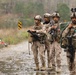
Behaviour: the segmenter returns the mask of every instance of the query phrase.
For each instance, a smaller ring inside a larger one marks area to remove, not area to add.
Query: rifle
[[[41,41],[40,36],[35,32],[37,31],[32,31],[28,30],[27,32],[31,34],[34,39],[38,41]]]
[[[56,41],[57,35],[57,30],[58,28],[54,29],[51,29],[49,32],[49,33],[51,36],[51,44],[55,39]]]
[[[39,43],[44,44],[45,43],[46,35],[44,33],[40,34],[42,33],[38,33],[35,31],[31,31],[29,30],[26,32],[30,33],[35,40],[41,42]]]
[[[72,36],[67,36],[68,42],[68,46],[67,44],[68,49],[68,53],[69,52],[71,56],[70,57],[70,62],[73,62],[74,60],[75,54],[75,50],[72,44],[72,39],[75,37],[71,35]]]

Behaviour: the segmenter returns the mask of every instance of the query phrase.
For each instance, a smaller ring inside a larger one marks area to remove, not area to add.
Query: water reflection
[[[58,73],[58,74],[54,72],[36,72],[36,75],[61,75],[61,73]]]
[[[65,62],[62,62],[64,65],[62,65],[62,71],[61,74],[59,74],[55,72],[48,72],[48,71],[43,72],[45,71],[37,72],[32,69],[35,67],[34,59],[33,59],[33,55],[31,51],[31,55],[29,55],[29,53],[28,53],[28,49],[25,49],[25,44],[27,45],[26,43],[24,43],[17,46],[14,46],[10,48],[4,49],[2,51],[0,51],[0,75],[76,75],[75,73],[69,74],[69,72],[68,72],[68,66],[65,64]],[[62,57],[64,58],[62,61],[64,61],[65,58],[64,57],[65,55],[62,55]],[[25,50],[27,50],[25,51]]]
[[[36,72],[36,75],[55,75],[55,73],[45,72]]]
[[[14,65],[12,64],[14,63],[9,63],[4,61],[0,61],[0,72],[5,73],[13,73],[18,71],[18,66]]]

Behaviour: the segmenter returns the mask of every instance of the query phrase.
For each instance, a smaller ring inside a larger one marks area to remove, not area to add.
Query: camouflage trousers
[[[34,60],[37,67],[39,64],[38,54],[39,54],[42,66],[45,66],[45,59],[44,55],[45,45],[40,43],[41,42],[35,41],[37,42],[33,42],[32,47],[33,54],[34,56]]]
[[[47,40],[45,43],[45,50],[47,53],[47,63],[48,61],[47,66],[50,67],[50,53],[49,55],[50,51],[50,42]]]
[[[54,67],[56,66],[57,63],[57,68],[61,68],[61,55],[60,57],[61,53],[61,49],[62,50],[59,43],[55,41],[55,42],[52,43],[50,47],[50,65],[51,63],[53,68]],[[55,59],[56,59],[56,60],[55,61]],[[56,61],[56,64],[55,63]]]
[[[70,73],[71,71],[71,75],[76,75],[76,53],[74,51],[72,55],[71,54],[68,50],[66,53],[68,66],[69,68]]]

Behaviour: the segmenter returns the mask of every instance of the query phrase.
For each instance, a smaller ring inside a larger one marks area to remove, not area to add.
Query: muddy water
[[[54,72],[46,72],[48,71],[41,72],[37,72],[33,71],[33,69],[35,66],[33,58],[33,56],[32,51],[31,53],[30,51],[31,55],[29,55],[28,47],[28,43],[27,42],[23,42],[23,43],[17,45],[13,45],[6,48],[0,49],[0,75],[69,75],[69,73],[67,64],[66,60],[67,61],[66,59],[66,55],[62,49],[62,53],[61,55],[62,59],[62,70],[61,74],[58,74]]]

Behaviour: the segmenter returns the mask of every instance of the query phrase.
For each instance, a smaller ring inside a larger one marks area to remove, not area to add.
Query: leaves
[[[62,4],[58,4],[57,9],[59,11],[61,18],[62,21],[66,21],[65,20],[67,21],[70,20],[70,11],[69,7],[65,4],[61,3]]]

